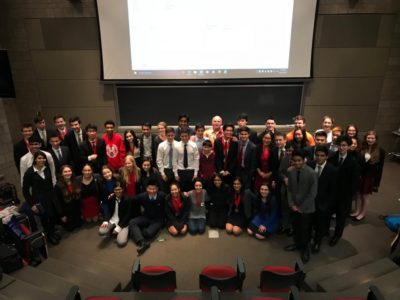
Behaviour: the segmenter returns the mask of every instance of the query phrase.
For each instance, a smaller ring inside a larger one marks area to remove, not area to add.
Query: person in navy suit
[[[334,211],[336,214],[336,225],[334,234],[330,242],[330,246],[335,246],[342,236],[345,227],[346,219],[349,215],[351,211],[352,200],[358,189],[359,175],[360,175],[358,162],[354,156],[349,154],[350,145],[352,144],[351,138],[347,136],[340,136],[335,140],[339,150],[334,155],[327,160],[334,165],[338,170],[337,183],[335,197],[335,207]]]
[[[66,146],[68,146],[72,158],[75,174],[77,175],[81,174],[82,166],[79,146],[86,137],[86,133],[81,127],[81,122],[80,117],[76,116],[69,119],[69,123],[72,130],[66,134],[64,141]]]
[[[318,177],[318,188],[317,195],[315,199],[315,206],[316,210],[313,216],[313,226],[315,233],[312,248],[313,253],[319,253],[322,239],[325,235],[329,235],[329,228],[332,212],[335,205],[335,198],[336,184],[337,170],[331,163],[327,162],[329,151],[327,145],[316,146],[315,153],[315,159],[307,163],[316,173]]]
[[[53,158],[54,164],[55,166],[56,174],[60,174],[60,170],[63,165],[70,165],[73,171],[73,164],[69,149],[67,146],[61,146],[61,140],[57,132],[53,130],[50,134],[49,138],[49,142],[51,146],[49,147],[48,152],[50,153]]]
[[[94,173],[100,173],[102,166],[107,164],[107,160],[106,149],[105,141],[101,138],[97,138],[97,126],[93,124],[88,124],[85,129],[87,135],[87,139],[83,141],[80,145],[81,165],[87,164],[91,165]]]
[[[165,222],[165,194],[160,191],[156,181],[149,181],[145,192],[134,197],[133,202],[138,203],[142,211],[142,215],[131,219],[129,225],[129,232],[131,239],[135,242],[138,247],[137,249],[138,255],[142,255],[150,246],[150,243],[162,228]]]
[[[246,126],[239,129],[239,139],[237,169],[237,176],[241,177],[245,189],[248,189],[252,187],[252,181],[255,174],[256,169],[257,165],[256,155],[257,149],[254,143],[249,140],[250,134],[250,129]]]

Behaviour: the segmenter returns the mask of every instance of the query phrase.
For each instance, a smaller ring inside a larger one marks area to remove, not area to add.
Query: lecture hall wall
[[[35,112],[42,111],[51,125],[51,118],[56,112],[68,116],[79,114],[84,122],[93,122],[101,125],[105,119],[116,119],[113,89],[111,85],[105,85],[100,82],[100,46],[95,4],[95,0],[0,0],[0,47],[8,49],[17,95],[17,99],[2,99],[0,105],[0,137],[2,142],[0,146],[0,174],[7,174],[6,179],[14,182],[17,175],[12,160],[12,147],[3,141],[13,142],[19,139],[19,127],[22,122],[32,121]],[[400,0],[320,0],[317,14],[313,55],[313,79],[305,84],[304,113],[307,119],[307,126],[311,131],[319,127],[323,114],[333,115],[337,124],[345,124],[351,121],[358,125],[361,131],[375,129],[382,136],[382,140],[389,149],[392,141],[391,131],[400,127]]]

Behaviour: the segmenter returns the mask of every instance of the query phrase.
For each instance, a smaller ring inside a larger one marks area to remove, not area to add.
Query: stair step
[[[15,281],[15,278],[7,274],[3,273],[2,276],[2,278],[0,282],[0,290],[4,288],[10,284],[14,281]]]
[[[385,299],[386,300],[396,300],[400,299],[400,289],[398,290],[396,290],[392,292],[385,294],[384,293]]]
[[[40,269],[63,278],[68,281],[75,283],[79,285],[83,285],[94,289],[100,292],[112,292],[118,283],[113,277],[108,274],[96,273],[90,272],[80,267],[75,266],[63,261],[50,257],[41,263],[38,267]]]
[[[377,259],[382,257],[380,255],[373,253],[361,253],[329,264],[328,264],[315,268],[308,272],[307,273],[304,283],[306,290],[310,290],[315,291],[318,282],[344,274],[349,271],[372,262]]]
[[[70,252],[66,251],[59,251],[57,252],[52,252],[50,256],[57,259],[67,262],[72,265],[79,267],[81,266],[85,266],[85,270],[91,272],[96,273],[101,273],[112,274],[113,278],[119,281],[122,285],[126,284],[130,280],[131,266],[127,265],[126,270],[119,267],[108,264],[104,262],[91,259],[83,255],[80,255],[76,252],[75,255],[70,255]]]
[[[335,292],[344,291],[353,287],[361,285],[365,283],[370,283],[374,279],[397,269],[399,268],[394,262],[387,258],[382,259],[378,260],[354,269],[342,275],[336,276],[333,281],[332,277],[318,282],[317,287],[318,291]]]
[[[60,296],[55,295],[41,289],[33,285],[23,281],[17,279],[12,283],[5,288],[0,291],[1,295],[9,298],[15,300],[25,300],[30,299],[34,300],[38,299],[43,300],[55,300],[60,299]],[[64,298],[67,296],[65,294]]]
[[[84,286],[79,282],[72,282],[65,279],[59,276],[52,274],[40,269],[28,266],[18,271],[13,273],[13,275],[15,278],[33,285],[43,290],[52,294],[62,296],[60,297],[65,297],[68,293],[70,289],[74,284],[78,284],[82,292],[90,294],[96,293],[97,289],[92,288]]]
[[[394,270],[376,278],[374,278],[370,281],[359,285],[355,287],[350,287],[345,291],[355,292],[359,292],[365,290],[367,290],[370,285],[376,285],[379,289],[384,295],[393,293],[393,294],[398,296],[396,300],[400,299],[400,268],[395,264],[396,268]]]

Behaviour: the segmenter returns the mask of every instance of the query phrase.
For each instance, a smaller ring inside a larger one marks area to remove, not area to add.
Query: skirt
[[[100,205],[96,197],[94,196],[88,196],[90,197],[83,198],[82,201],[81,213],[82,217],[86,219],[98,217],[100,212]]]

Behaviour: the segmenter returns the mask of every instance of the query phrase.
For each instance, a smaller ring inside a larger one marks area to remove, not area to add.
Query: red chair
[[[291,286],[289,290],[289,296],[288,300],[300,300],[300,297],[299,292],[297,287],[293,286]],[[261,296],[260,297],[256,296],[249,299],[251,300],[283,300],[287,299],[285,294],[284,298],[276,297],[268,297]]]
[[[208,266],[204,268],[201,272],[199,276],[199,285],[201,290],[206,292],[210,291],[212,286],[216,286],[220,291],[225,292],[230,292],[238,290],[241,291],[246,274],[244,262],[241,258],[238,258],[236,270],[229,266]]]
[[[177,286],[176,283],[176,274],[174,270],[170,267],[166,266],[146,266],[141,269],[140,259],[136,259],[133,266],[132,272],[132,276],[131,280],[132,286],[135,291],[148,292],[174,292]]]
[[[261,292],[278,292],[289,293],[290,289],[290,286],[295,286],[299,288],[303,281],[304,281],[305,275],[304,271],[302,270],[302,266],[300,262],[296,261],[294,268],[287,266],[268,266],[263,268],[260,275],[260,288]]]
[[[66,298],[66,300],[82,300],[81,293],[80,295],[80,290],[78,286],[72,286]],[[109,296],[111,297],[103,296],[90,296],[83,299],[88,300],[123,300],[119,297],[117,297]]]

